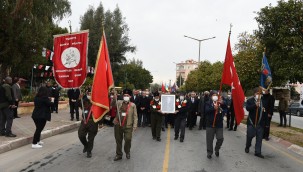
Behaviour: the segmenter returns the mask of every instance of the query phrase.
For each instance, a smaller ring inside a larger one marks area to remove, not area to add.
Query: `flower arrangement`
[[[161,104],[160,100],[157,104],[153,99],[150,104],[153,109],[160,110],[161,108]]]

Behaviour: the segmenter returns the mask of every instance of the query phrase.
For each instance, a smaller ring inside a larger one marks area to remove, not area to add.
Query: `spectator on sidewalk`
[[[51,121],[51,105],[53,104],[53,100],[55,99],[49,97],[48,90],[48,88],[44,87],[40,87],[37,94],[34,99],[34,109],[32,114],[32,118],[35,124],[36,128],[35,132],[33,137],[32,146],[33,149],[42,148],[43,141],[40,141],[41,133],[45,126],[47,121]]]
[[[281,99],[280,99],[278,108],[280,116],[280,124],[277,126],[282,126],[286,127],[287,120],[286,117],[286,113],[288,110],[288,103],[283,94],[281,95]]]
[[[0,91],[1,92],[0,99],[0,136],[12,137],[16,137],[16,135],[12,133],[11,128],[12,128],[13,120],[13,109],[16,108],[12,93],[12,89],[11,86],[12,82],[12,78],[10,77],[6,77],[3,85],[1,86]]]
[[[58,106],[60,94],[60,89],[62,88],[58,87],[58,85],[59,84],[55,83],[54,84],[52,87],[52,97],[54,97],[54,105],[52,107],[52,112],[56,111],[54,112],[58,113]]]
[[[69,89],[67,94],[68,94],[70,108],[71,120],[72,122],[74,119],[74,114],[76,111],[76,118],[78,122],[79,120],[79,102],[80,90],[78,89],[71,88],[73,89]]]
[[[14,118],[21,118],[18,115],[17,109],[20,101],[22,100],[21,88],[20,86],[21,82],[22,82],[20,78],[15,78],[14,81],[15,79],[14,83],[15,82],[12,87],[13,95],[13,97],[16,108],[12,109],[14,110]]]
[[[87,151],[87,158],[91,158],[92,156],[92,151],[94,143],[94,139],[98,131],[98,123],[95,123],[93,119],[93,116],[91,110],[91,104],[89,99],[83,99],[84,111],[83,115],[84,113],[83,119],[78,130],[78,135],[79,139],[84,146],[83,153],[86,153]]]

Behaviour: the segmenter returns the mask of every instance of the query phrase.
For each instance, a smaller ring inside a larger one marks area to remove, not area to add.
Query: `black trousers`
[[[234,126],[234,130],[238,129],[237,128],[237,125],[235,117],[235,114],[230,114],[230,122],[229,129],[231,129],[232,130]]]
[[[231,115],[228,110],[224,111],[225,114],[227,119],[227,128],[230,128],[231,119]]]
[[[187,123],[187,125],[189,128],[193,128],[195,124],[197,116],[195,112],[188,112]]]
[[[18,115],[17,108],[18,110],[19,101],[15,101],[15,106],[17,106],[17,107],[13,109],[14,118],[18,117]]]
[[[284,122],[284,126],[286,126],[287,121],[286,116],[286,112],[284,111],[279,111],[280,115],[280,125],[283,125],[283,121]],[[283,120],[284,118],[284,121]]]
[[[7,107],[0,109],[0,130],[1,134],[7,134],[7,135],[11,133],[12,133],[11,130],[13,122],[13,110]]]
[[[269,138],[270,130],[270,125],[272,118],[273,117],[268,117],[268,121],[265,126],[264,131],[263,138]]]
[[[175,114],[167,114],[165,117],[165,125],[166,129],[168,127],[168,123],[172,126],[170,127],[174,127],[174,125],[175,119],[173,118],[175,118],[174,115]]]
[[[55,99],[52,107],[52,111],[58,112],[58,106],[59,100],[57,99]]]
[[[206,119],[204,114],[201,114],[199,125],[199,129],[203,129],[201,128],[206,129]]]
[[[181,130],[180,138],[183,139],[184,139],[185,135],[185,128],[186,122],[186,118],[185,118],[181,116],[177,116],[175,119],[175,129],[174,127],[175,131],[175,137],[177,137],[178,139],[180,131]]]
[[[36,126],[36,128],[33,138],[33,142],[31,143],[36,144],[40,141],[41,133],[44,128],[46,124],[46,119],[33,119]]]
[[[87,150],[89,152],[91,152],[93,148],[94,143],[94,139],[98,131],[98,123],[96,123],[92,120],[94,119],[89,119],[87,124],[86,125],[82,119],[81,124],[78,130],[78,135],[79,139],[84,146]]]
[[[76,112],[76,119],[79,120],[79,111],[78,102],[75,102],[69,101],[70,109],[71,118],[73,121],[74,117],[74,112]]]

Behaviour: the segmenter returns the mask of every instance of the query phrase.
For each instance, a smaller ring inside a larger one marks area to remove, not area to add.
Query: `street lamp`
[[[201,42],[204,41],[216,38],[217,37],[213,37],[204,39],[199,39],[191,37],[184,35],[184,37],[195,40],[199,42],[199,55],[198,62],[200,62],[200,52]]]

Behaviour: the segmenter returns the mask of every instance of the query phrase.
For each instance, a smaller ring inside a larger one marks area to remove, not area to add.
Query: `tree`
[[[222,62],[218,62],[211,64],[211,63],[207,61],[203,61],[198,67],[199,68],[191,72],[188,76],[186,81],[185,82],[185,87],[186,91],[196,91],[201,92],[207,90],[219,90],[220,86],[221,78],[222,74],[223,64]]]
[[[115,82],[120,83],[119,86],[125,86],[125,83],[130,83],[134,85],[134,88],[139,89],[145,89],[150,87],[150,85],[149,84],[153,82],[153,77],[148,70],[137,64],[132,63],[129,63],[122,65],[118,72],[121,75],[119,75],[115,78]],[[120,84],[123,83],[123,85]]]
[[[271,67],[273,78],[273,84],[278,85],[285,84],[289,79],[290,82],[303,81],[303,48],[303,4],[302,0],[290,0],[286,2],[281,0],[280,0],[275,8],[270,5],[263,8],[257,14],[256,20],[258,23],[258,28],[255,32],[257,36],[260,40],[262,44],[266,46],[266,54]]]
[[[235,56],[234,54],[234,60],[238,75],[241,82],[242,87],[245,92],[254,88],[260,85],[260,73],[262,58],[262,51],[263,51],[262,47],[263,47],[258,39],[255,35],[248,34],[247,32],[243,32],[245,33],[241,33],[238,37],[238,42],[235,46],[235,50],[239,51],[238,52]]]
[[[44,62],[41,56],[42,48],[48,45],[51,41],[49,41],[52,37],[52,33],[59,31],[60,32],[65,30],[60,28],[54,24],[56,20],[60,20],[67,15],[71,15],[70,4],[69,0],[44,1],[36,0],[4,0],[0,2],[0,54],[0,79],[4,75],[16,75],[25,77],[28,76],[34,63]]]
[[[181,75],[181,73],[176,79],[176,83],[178,87],[181,87],[184,83],[184,79]]]

